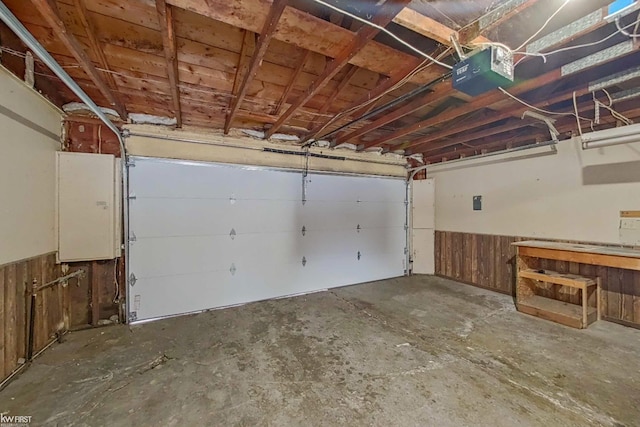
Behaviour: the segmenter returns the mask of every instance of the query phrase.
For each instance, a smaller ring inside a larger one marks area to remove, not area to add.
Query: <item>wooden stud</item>
[[[233,121],[252,81],[255,77],[261,64],[270,42],[275,32],[279,20],[287,3],[287,0],[274,0],[269,11],[268,15],[257,42],[256,48],[250,63],[248,70],[244,75],[241,83],[239,87],[239,92],[233,100],[225,121],[224,133],[228,134]]]
[[[291,105],[265,133],[265,139],[269,138],[301,107],[302,107],[321,89],[374,37],[378,34],[380,30],[367,25],[362,27],[357,31],[356,36],[351,42],[345,45],[338,56],[334,58],[328,63],[323,72],[305,92],[300,98]],[[373,18],[373,22],[379,26],[384,27],[391,21],[410,0],[387,0]]]
[[[167,76],[169,80],[170,89],[176,121],[176,127],[182,128],[182,113],[179,84],[180,84],[178,65],[178,60],[177,43],[174,25],[173,11],[172,6],[166,4],[166,0],[156,0],[156,8],[162,36],[164,52],[166,64]]]
[[[67,30],[62,20],[58,14],[56,6],[53,0],[31,0],[34,5],[64,45],[73,56],[98,89],[116,111],[123,120],[127,120],[127,112],[125,107],[117,98],[102,77],[80,43],[72,33]]]

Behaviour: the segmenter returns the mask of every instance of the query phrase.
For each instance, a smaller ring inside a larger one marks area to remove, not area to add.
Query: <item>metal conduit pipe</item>
[[[40,59],[81,101],[85,103],[94,114],[115,134],[118,139],[121,151],[122,194],[123,214],[123,222],[125,245],[125,275],[127,282],[127,293],[128,289],[129,266],[128,257],[129,219],[127,155],[124,141],[119,129],[115,125],[96,104],[80,87],[57,62],[16,17],[4,3],[0,0],[0,18],[22,41],[31,51],[37,55]]]

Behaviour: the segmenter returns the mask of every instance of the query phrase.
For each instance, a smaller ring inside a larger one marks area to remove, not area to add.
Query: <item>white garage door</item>
[[[401,276],[405,268],[405,183],[400,179],[330,175],[310,173],[307,177],[306,200],[303,204],[303,174],[295,172],[197,162],[190,162],[133,157],[129,170],[130,222],[128,305],[130,321],[135,322],[375,280]]]

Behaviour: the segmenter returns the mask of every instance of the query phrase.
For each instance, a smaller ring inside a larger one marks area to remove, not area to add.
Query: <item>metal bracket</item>
[[[135,200],[137,198],[135,194],[136,193],[129,193],[128,198],[130,200]]]
[[[123,138],[127,138],[131,136],[131,133],[129,129],[122,129],[122,131],[120,133]]]
[[[133,311],[129,313],[129,315],[128,319],[129,323],[133,322],[137,320],[137,312],[135,311]]]
[[[229,234],[231,239],[234,240],[236,236],[237,233],[236,233],[235,229],[232,228]]]
[[[303,267],[306,266],[307,262],[307,260],[305,256],[303,256],[302,259],[302,263]]]
[[[301,230],[302,236],[305,236],[306,234],[306,228],[304,225]]]
[[[358,234],[359,232],[360,234],[361,229],[362,229],[359,223],[356,228]]]
[[[361,252],[359,250],[357,253],[357,260],[360,260],[362,255],[361,256]]]
[[[129,284],[130,286],[134,286],[137,281],[137,279],[134,273],[131,273],[129,277]]]

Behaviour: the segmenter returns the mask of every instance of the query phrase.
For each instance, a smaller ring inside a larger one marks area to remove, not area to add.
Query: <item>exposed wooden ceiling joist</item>
[[[283,108],[293,88],[293,87],[301,73],[312,52],[308,50],[304,50],[299,59],[298,65],[297,65],[295,70],[283,92],[277,104],[272,113],[278,117],[281,113]]]
[[[347,44],[343,48],[338,56],[328,63],[323,72],[314,82],[312,86],[295,102],[283,113],[272,127],[265,132],[265,138],[270,138],[294,113],[299,108],[303,106],[325,85],[354,57],[364,48],[367,43],[381,31],[379,29],[371,26],[365,25],[357,31],[354,38]],[[380,8],[378,12],[371,22],[381,27],[386,26],[410,0],[387,0]]]
[[[244,75],[241,83],[239,87],[239,92],[233,100],[232,104],[225,121],[224,133],[228,134],[233,121],[244,98],[251,82],[256,75],[278,24],[288,0],[274,0],[259,36],[256,47],[247,71]]]
[[[460,30],[459,34],[460,40],[463,44],[469,43],[481,35],[486,34],[490,31],[511,18],[516,15],[535,5],[540,0],[508,0],[501,4],[467,26]]]
[[[177,45],[174,27],[173,11],[172,6],[167,5],[165,0],[156,0],[156,5],[162,36],[166,62],[167,74],[169,81],[171,94],[176,122],[178,128],[182,127],[182,112],[179,87],[179,79]]]
[[[127,120],[127,112],[123,104],[117,98],[111,89],[105,81],[83,48],[74,35],[67,31],[64,23],[58,14],[56,6],[52,0],[31,0],[34,5],[42,16],[53,30],[56,35],[74,57],[96,86],[122,119]]]

